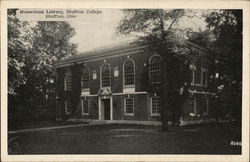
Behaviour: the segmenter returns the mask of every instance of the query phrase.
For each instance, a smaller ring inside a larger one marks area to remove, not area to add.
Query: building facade
[[[129,43],[118,46],[88,52],[71,57],[60,61],[55,64],[57,76],[56,82],[57,86],[57,106],[59,118],[66,118],[88,120],[138,120],[142,121],[155,120],[160,120],[161,103],[159,94],[149,91],[148,84],[153,85],[157,85],[161,84],[161,65],[162,59],[160,55],[154,52],[148,51],[146,46],[140,45],[136,43]],[[184,104],[181,113],[181,122],[186,121],[193,121],[203,119],[209,117],[211,95],[208,91],[208,79],[209,73],[206,66],[199,60],[200,56],[208,53],[207,50],[192,43],[187,44],[196,55],[190,65],[191,75],[191,85],[189,90],[190,95]]]

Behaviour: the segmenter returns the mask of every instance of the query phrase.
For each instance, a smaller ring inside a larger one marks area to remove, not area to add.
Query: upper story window
[[[72,74],[70,70],[69,70],[65,73],[64,80],[64,90],[67,91],[71,91],[72,89]]]
[[[104,64],[101,69],[101,87],[110,87],[111,81],[111,70],[109,65],[105,64]]]
[[[201,87],[202,83],[201,77],[202,78],[201,66],[197,66],[196,72],[195,75],[195,81],[196,85],[200,85]]]
[[[160,83],[161,81],[161,62],[162,60],[160,56],[156,55],[155,55],[151,57],[149,63],[149,69],[150,79],[152,83]]]
[[[88,89],[89,87],[89,70],[85,65],[82,70],[81,83],[82,88],[84,89]]]
[[[202,72],[202,82],[204,87],[207,87],[207,77],[208,73],[206,69],[203,69]]]
[[[127,86],[134,85],[135,83],[135,70],[133,61],[129,60],[125,62],[124,67],[124,85]]]

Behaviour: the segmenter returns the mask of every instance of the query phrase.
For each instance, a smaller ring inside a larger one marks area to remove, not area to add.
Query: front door
[[[110,99],[105,99],[103,100],[104,106],[104,120],[110,120]]]

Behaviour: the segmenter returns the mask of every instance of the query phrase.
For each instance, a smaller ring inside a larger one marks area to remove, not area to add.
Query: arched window
[[[151,57],[149,63],[149,69],[150,79],[152,83],[160,83],[161,81],[161,64],[162,60],[160,56],[156,55],[155,55]]]
[[[101,80],[102,78],[101,83],[102,83],[101,86],[104,87],[110,87],[111,82],[110,84],[111,79],[110,76],[111,78],[111,73],[110,66],[106,64],[102,66],[101,73]]]
[[[65,72],[64,83],[64,90],[67,91],[71,91],[72,89],[72,75],[70,70],[67,70],[66,74]]]
[[[82,70],[81,83],[82,89],[88,89],[89,87],[89,69],[88,68],[84,66]]]
[[[134,65],[133,61],[129,60],[125,62],[124,67],[124,85],[126,86],[130,85],[134,85],[135,81],[135,72]]]

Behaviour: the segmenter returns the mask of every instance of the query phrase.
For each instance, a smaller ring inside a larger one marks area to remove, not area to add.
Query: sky
[[[71,26],[75,28],[76,36],[72,37],[71,41],[78,44],[78,52],[80,52],[89,51],[89,50],[104,46],[124,41],[126,40],[117,36],[115,33],[115,29],[116,27],[119,23],[123,16],[123,12],[120,10],[114,9],[112,10],[102,10],[102,14],[98,16],[97,14],[94,18],[92,15],[90,15],[85,17],[83,21],[77,21],[68,22],[72,25]]]
[[[77,21],[70,21],[71,26],[75,28],[75,32],[76,32],[75,36],[71,38],[71,42],[79,44],[78,45],[78,52],[80,53],[84,52],[101,47],[104,47],[113,44],[115,44],[126,41],[130,38],[124,38],[120,37],[115,33],[115,29],[118,25],[124,15],[122,11],[117,9],[104,9],[106,10],[101,10],[103,14],[85,14],[83,18],[81,19],[77,19]],[[195,30],[201,29],[204,30],[206,25],[203,19],[200,19],[201,12],[199,11],[195,13],[196,17],[195,17],[191,19],[189,18],[188,20],[184,18],[180,20],[179,25],[184,28],[189,27],[194,29]]]

